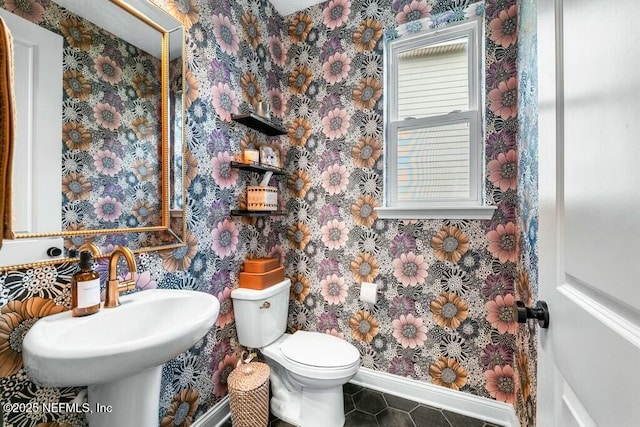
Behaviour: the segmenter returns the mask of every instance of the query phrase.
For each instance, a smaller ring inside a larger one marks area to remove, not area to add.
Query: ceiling
[[[312,6],[323,2],[327,0],[269,0],[276,10],[283,16],[288,15],[297,11],[303,10],[311,6]]]

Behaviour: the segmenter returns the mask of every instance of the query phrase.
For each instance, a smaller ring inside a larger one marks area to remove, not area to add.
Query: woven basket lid
[[[256,389],[265,383],[269,379],[270,370],[267,364],[260,362],[253,362],[249,363],[243,363],[232,371],[227,380],[228,386],[232,389],[240,391],[248,391]]]

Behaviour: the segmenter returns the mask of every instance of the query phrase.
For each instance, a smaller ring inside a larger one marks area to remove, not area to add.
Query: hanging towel
[[[13,41],[10,31],[4,20],[0,16],[0,220],[0,248],[3,238],[13,238],[12,225],[12,167],[14,138],[15,102],[14,96]]]

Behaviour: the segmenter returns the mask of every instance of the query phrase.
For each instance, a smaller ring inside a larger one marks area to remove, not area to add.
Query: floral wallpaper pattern
[[[288,328],[320,331],[345,338],[360,350],[363,366],[518,405],[534,401],[535,389],[528,373],[536,358],[518,347],[527,327],[514,324],[510,315],[514,301],[532,293],[527,274],[521,274],[521,229],[518,118],[518,9],[514,0],[332,0],[283,18],[264,0],[153,0],[184,23],[187,30],[185,87],[186,247],[138,256],[138,290],[156,287],[193,289],[211,293],[219,298],[222,310],[213,330],[190,350],[164,365],[158,423],[163,426],[188,426],[228,393],[226,379],[237,363],[241,349],[237,342],[230,290],[237,282],[237,271],[245,256],[278,256],[292,281]],[[486,36],[486,201],[498,207],[491,221],[451,220],[400,221],[378,219],[375,208],[382,203],[383,133],[383,45],[385,32],[397,36],[476,16],[484,16]],[[0,273],[0,389],[3,401],[71,401],[81,389],[43,388],[30,382],[21,364],[21,339],[35,319],[69,306],[69,279],[77,266],[65,265]],[[259,183],[260,175],[229,168],[229,162],[245,148],[269,144],[279,152],[288,176],[270,180],[280,191],[279,203],[287,210],[287,216],[255,219],[229,216],[229,210],[246,206],[245,186]],[[272,120],[288,131],[284,137],[268,138],[230,120],[232,114],[247,111],[259,100],[270,104]],[[80,414],[11,414],[3,414],[6,421],[20,427],[52,422],[81,427],[85,422]],[[377,282],[383,292],[375,306],[358,300],[359,282]],[[34,11],[49,0],[26,0]],[[522,425],[532,425],[525,412],[520,410]],[[97,263],[98,271],[106,277],[105,263]]]

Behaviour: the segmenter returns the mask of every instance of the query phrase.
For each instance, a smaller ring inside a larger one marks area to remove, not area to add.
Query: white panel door
[[[640,401],[637,390],[640,379],[640,264],[636,258],[640,236],[640,78],[637,71],[640,67],[640,1],[626,0],[609,4],[600,0],[538,0],[540,229],[540,298],[550,303],[551,323],[549,330],[540,330],[538,381],[538,426],[590,426],[640,426]]]
[[[10,30],[14,40],[14,90],[16,105],[13,180],[13,231],[21,234],[61,231],[61,182],[62,144],[62,56],[63,44],[62,37],[0,8],[0,13]],[[20,239],[13,241],[5,241],[0,252],[0,265],[10,265],[51,258],[46,253],[48,248],[55,246],[62,249],[62,238]]]

